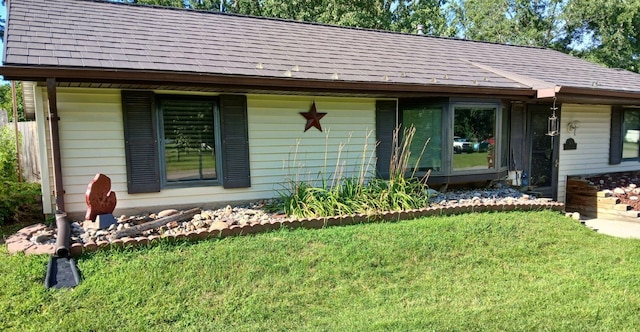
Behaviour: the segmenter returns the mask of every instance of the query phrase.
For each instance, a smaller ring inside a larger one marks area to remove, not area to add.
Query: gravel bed
[[[210,231],[226,229],[236,225],[240,226],[276,223],[291,219],[280,213],[268,213],[264,207],[273,203],[273,200],[262,200],[245,205],[237,206],[228,206],[214,210],[203,210],[191,219],[180,222],[172,222],[157,228],[144,231],[137,237],[157,237],[172,236],[205,230]],[[427,194],[432,195],[431,202],[431,207],[449,207],[475,205],[510,204],[543,204],[552,201],[546,198],[538,198],[532,195],[524,194],[514,188],[502,188],[498,189],[457,190],[441,193],[430,189]],[[116,232],[125,229],[150,221],[175,214],[180,211],[170,209],[147,215],[127,216],[123,215],[117,218],[118,222],[107,229],[97,230],[86,228],[83,221],[74,221],[71,225],[71,243],[85,244],[89,243],[112,242]],[[56,244],[56,228],[50,227],[33,234],[30,239],[33,244]]]

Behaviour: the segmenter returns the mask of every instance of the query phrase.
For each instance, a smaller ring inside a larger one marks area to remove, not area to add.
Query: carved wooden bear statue
[[[85,196],[88,208],[85,216],[85,220],[90,220],[94,221],[98,215],[105,214],[112,214],[116,206],[117,201],[115,192],[111,191],[111,179],[104,174],[98,173],[89,184]]]

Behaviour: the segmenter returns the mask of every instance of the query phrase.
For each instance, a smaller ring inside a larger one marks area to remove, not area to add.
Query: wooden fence
[[[18,128],[21,138],[20,161],[21,169],[23,177],[26,181],[33,182],[40,182],[41,177],[39,155],[39,148],[36,121],[29,121],[27,122],[18,122]],[[7,115],[5,111],[0,110],[0,127],[7,126],[13,130],[15,124],[7,121]]]

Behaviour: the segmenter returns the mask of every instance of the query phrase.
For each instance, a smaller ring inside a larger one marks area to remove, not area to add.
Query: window
[[[640,110],[625,110],[623,113],[622,144],[622,156],[623,160],[634,160],[639,159],[639,155],[640,147],[639,143],[640,139]]]
[[[172,99],[166,97],[159,100],[159,108],[161,123],[161,156],[165,157],[162,162],[164,174],[164,183],[169,184],[187,183],[197,181],[214,181],[218,179],[216,152],[217,131],[215,128],[214,115],[217,111],[217,101],[210,99]]]
[[[443,182],[456,183],[482,181],[506,175],[509,164],[509,118],[497,100],[482,100],[438,98],[408,98],[399,100],[397,104],[387,100],[376,102],[376,138],[379,143],[377,150],[377,169],[381,177],[388,177],[388,171],[386,167],[391,156],[392,134],[396,124],[401,124],[403,128],[415,127],[416,131],[410,149],[411,154],[408,165],[409,176],[414,170],[416,176],[421,176],[427,171],[433,171],[429,179],[434,183]],[[420,158],[424,143],[429,140],[424,152]]]
[[[442,165],[442,107],[413,107],[404,110],[402,121],[405,128],[415,127],[416,129],[410,148],[411,153],[408,166],[412,168],[417,167],[417,171],[426,171],[430,169],[436,172],[440,172]],[[423,146],[429,140],[429,144]]]
[[[200,186],[215,184],[222,184],[225,189],[236,188],[247,188],[251,186],[246,95],[221,95],[217,97],[155,95],[152,91],[136,91],[122,90],[122,106],[128,194],[160,192],[163,187]]]
[[[467,107],[459,106],[454,108],[453,135],[453,171],[492,169],[496,167],[495,163],[496,131],[496,122],[497,108],[493,107]]]

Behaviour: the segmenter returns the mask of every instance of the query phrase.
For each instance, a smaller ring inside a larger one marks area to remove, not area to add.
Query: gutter
[[[640,104],[640,93],[636,92],[588,88],[561,86],[556,86],[548,88],[544,88],[536,90],[536,99],[555,98],[561,98],[564,100],[587,100],[593,102],[597,102],[620,105],[636,105]]]
[[[555,98],[557,93],[559,93],[562,87],[560,86],[553,86],[555,87],[547,88],[543,88],[536,90],[536,97],[537,99],[550,98]]]
[[[610,90],[598,88],[572,87],[556,85],[554,83],[514,73],[509,71],[496,68],[490,66],[467,60],[461,59],[476,67],[493,73],[528,87],[533,90],[536,99],[557,98],[561,97],[566,98],[593,100],[596,99],[615,99],[607,102],[617,104],[636,104],[640,102],[640,92],[636,92],[615,90]],[[595,83],[594,87],[597,87],[597,83]]]
[[[57,82],[107,83],[116,84],[147,84],[152,83],[160,85],[207,86],[217,85],[228,88],[233,87],[249,87],[254,89],[269,90],[309,91],[322,93],[331,92],[343,92],[348,91],[353,93],[364,92],[384,94],[411,93],[441,93],[515,96],[531,98],[535,97],[535,91],[529,87],[517,88],[510,88],[457,85],[378,82],[310,79],[267,76],[237,75],[211,74],[188,72],[150,71],[111,69],[21,66],[3,65],[0,69],[0,74],[7,79],[26,81],[43,81],[51,77],[55,77]]]

